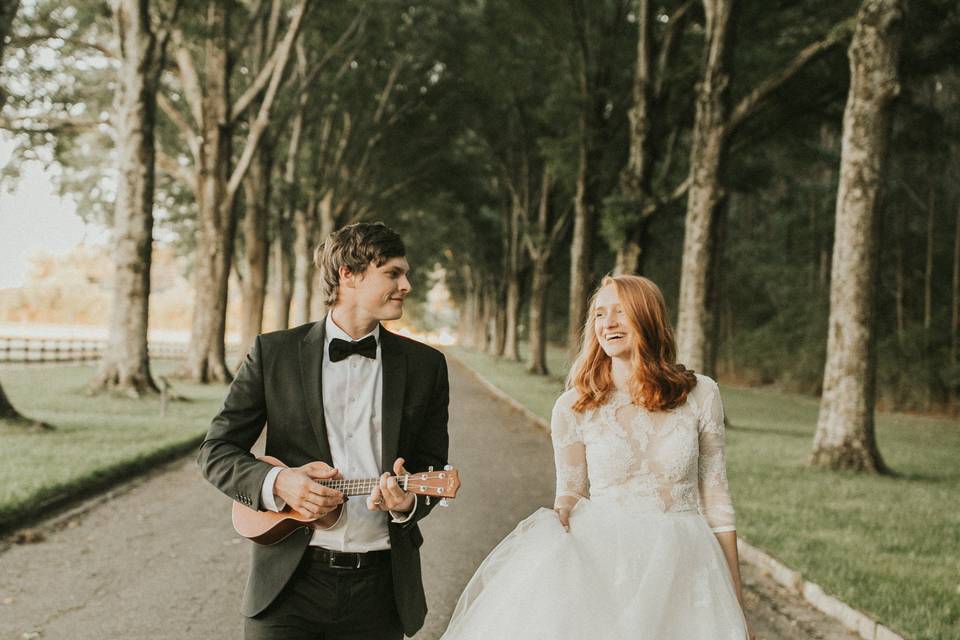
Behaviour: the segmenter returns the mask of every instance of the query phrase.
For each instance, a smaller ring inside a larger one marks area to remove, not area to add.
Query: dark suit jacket
[[[206,478],[229,497],[262,511],[261,486],[271,466],[255,459],[249,450],[268,422],[266,453],[293,467],[320,460],[332,465],[322,402],[321,381],[325,326],[323,321],[259,336],[234,379],[224,403],[200,448],[199,463]],[[389,332],[380,326],[380,340],[382,360],[382,450],[381,471],[392,471],[392,462],[402,456],[409,472],[446,465],[448,448],[447,422],[449,389],[446,362],[440,351]],[[403,524],[388,524],[396,602],[404,632],[411,637],[422,625],[427,609],[422,585],[419,550],[423,540],[417,522],[432,510],[421,497],[412,518]],[[253,545],[252,566],[242,605],[243,615],[253,616],[264,610],[278,595],[300,562],[313,530],[306,527],[273,546]]]

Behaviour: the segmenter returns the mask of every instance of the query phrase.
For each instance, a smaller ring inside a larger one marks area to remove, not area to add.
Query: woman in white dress
[[[551,425],[557,483],[555,510],[540,509],[522,522],[484,560],[462,594],[443,640],[565,640],[570,639],[743,640],[754,637],[743,615],[734,516],[725,470],[723,410],[717,384],[709,377],[694,373],[676,363],[675,344],[660,289],[650,280],[636,276],[607,276],[592,300],[581,351],[570,373],[567,390],[555,403]]]

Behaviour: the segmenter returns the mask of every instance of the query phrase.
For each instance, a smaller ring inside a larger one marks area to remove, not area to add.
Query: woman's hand
[[[570,515],[573,509],[579,500],[579,496],[568,496],[558,496],[555,501],[554,510],[557,515],[561,525],[566,533],[570,531]]]

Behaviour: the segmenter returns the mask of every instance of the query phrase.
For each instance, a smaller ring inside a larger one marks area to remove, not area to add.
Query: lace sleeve
[[[556,474],[556,492],[555,507],[571,508],[579,499],[587,496],[588,486],[587,467],[584,444],[577,428],[576,418],[572,410],[559,400],[554,406],[551,422],[551,435],[554,451]]]
[[[699,422],[699,458],[698,465],[700,510],[707,520],[713,532],[735,531],[735,513],[730,495],[726,471],[724,444],[724,416],[722,403],[718,387],[714,381],[708,379],[703,381],[708,385]]]

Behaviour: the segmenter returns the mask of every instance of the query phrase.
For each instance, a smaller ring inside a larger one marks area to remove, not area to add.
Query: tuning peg
[[[428,468],[428,472],[432,472],[434,471],[434,467],[433,466],[429,466]]]
[[[449,506],[449,501],[445,498],[443,498],[439,501],[438,506],[443,507],[445,508]]]
[[[431,505],[431,497],[432,496],[428,495],[426,497],[426,505],[429,506]]]
[[[448,464],[444,466],[444,470],[446,471],[450,471],[453,470],[453,466],[449,464]]]

